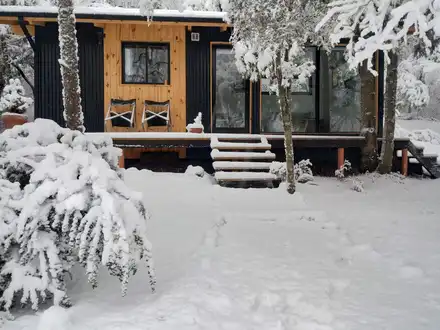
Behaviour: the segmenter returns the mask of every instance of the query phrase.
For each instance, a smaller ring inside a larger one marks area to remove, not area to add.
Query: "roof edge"
[[[158,10],[152,17],[152,22],[176,22],[199,23],[211,23],[226,24],[225,18],[227,13],[221,12],[213,12],[189,11],[179,12],[175,10],[170,11],[162,10]],[[110,7],[111,10],[106,10],[106,7],[83,7],[75,10],[75,15],[77,19],[104,20],[119,20],[142,21],[149,21],[148,17],[141,15],[138,10],[125,8]],[[57,14],[56,7],[43,7],[5,6],[0,6],[0,17],[14,17],[37,18],[57,18]],[[121,12],[112,12],[116,9],[121,9]],[[87,12],[87,8],[90,8],[90,12]]]

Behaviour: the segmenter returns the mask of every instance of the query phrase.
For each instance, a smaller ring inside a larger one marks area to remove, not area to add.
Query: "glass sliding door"
[[[344,56],[345,47],[337,47],[327,54],[324,51],[321,56],[320,71],[320,122],[324,131],[334,133],[357,133],[360,131],[361,109],[361,83],[359,70],[350,70]]]
[[[293,87],[291,93],[291,106],[293,130],[294,133],[316,133],[316,75],[313,74],[308,83],[304,85]],[[283,127],[281,114],[277,96],[269,91],[268,80],[264,78],[261,82],[262,86],[261,107],[261,131],[265,133],[280,133],[284,131]],[[316,47],[308,47],[306,50],[306,56],[315,63],[316,60]]]
[[[243,79],[236,66],[235,56],[230,45],[213,45],[212,48],[212,103],[212,128],[213,132],[226,132],[249,133],[249,83]]]

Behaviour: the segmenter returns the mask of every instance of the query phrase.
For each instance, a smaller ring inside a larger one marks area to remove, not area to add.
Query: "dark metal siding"
[[[104,68],[103,37],[103,29],[94,27],[92,24],[81,24],[77,32],[79,44],[79,59],[82,105],[84,113],[84,120],[87,132],[102,132],[104,129]]]
[[[211,94],[210,85],[210,71],[211,67],[210,58],[210,46],[211,42],[230,42],[231,30],[229,29],[223,32],[218,28],[213,28],[199,27],[187,32],[186,39],[187,98],[187,123],[192,122],[198,112],[202,112],[203,122],[206,132],[210,132],[210,123],[211,119],[210,106],[210,98]],[[251,128],[252,133],[260,133],[260,83],[254,83],[252,89],[252,99],[250,112],[252,117]],[[200,34],[200,41],[196,42],[191,41],[191,32],[195,32]]]
[[[192,31],[188,31],[186,37],[186,49],[187,97],[187,123],[192,122],[198,112],[202,112],[202,120],[206,132],[210,132],[210,123],[211,119],[210,108],[210,97],[211,93],[210,88],[210,42],[228,42],[230,38],[230,31],[221,32],[219,28],[193,28]],[[191,32],[194,32],[200,33],[200,41],[196,42],[191,41]]]
[[[58,36],[57,25],[53,24],[48,24],[45,26],[36,26],[35,36],[36,48],[34,60],[35,64],[35,118],[43,118],[52,119],[64,127],[64,122],[62,114],[63,109],[61,93],[61,82],[60,71],[58,61],[59,57]]]
[[[58,30],[58,25],[54,23],[49,23],[44,26],[37,26],[35,34],[36,45],[35,60],[35,118],[43,118],[52,119],[62,126],[64,126],[62,97],[62,90],[60,70],[58,61],[59,57]],[[91,24],[77,24],[77,34],[79,46],[81,95],[86,129],[89,132],[102,132],[104,127],[103,80],[104,76],[103,63],[103,56],[102,29],[96,28]]]

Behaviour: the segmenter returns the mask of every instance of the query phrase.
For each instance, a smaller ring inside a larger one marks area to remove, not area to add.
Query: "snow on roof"
[[[135,19],[146,20],[146,16],[141,15],[139,8],[127,8],[108,6],[95,6],[91,7],[81,6],[77,6],[75,9],[75,13],[78,18],[111,19],[111,18],[137,20]],[[199,11],[187,10],[182,11],[174,10],[154,10],[153,21],[170,21],[207,22],[216,22],[223,23],[226,17],[226,12]],[[48,17],[57,17],[57,6],[0,6],[0,16]]]

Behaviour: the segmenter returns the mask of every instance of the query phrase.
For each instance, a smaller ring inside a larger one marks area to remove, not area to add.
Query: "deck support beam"
[[[122,149],[122,153],[120,157],[119,155],[118,163],[119,167],[120,168],[124,169],[125,167],[125,156],[124,149]]]
[[[34,40],[31,35],[28,29],[27,30],[26,22],[25,22],[23,17],[19,16],[18,18],[18,22],[26,38],[34,52],[36,51],[36,46]]]
[[[408,163],[409,165],[408,158],[408,149],[403,149],[402,152],[401,174],[405,176],[409,175],[408,174]]]
[[[343,148],[338,148],[338,168],[336,169],[341,169],[343,167],[345,159],[345,149]]]

